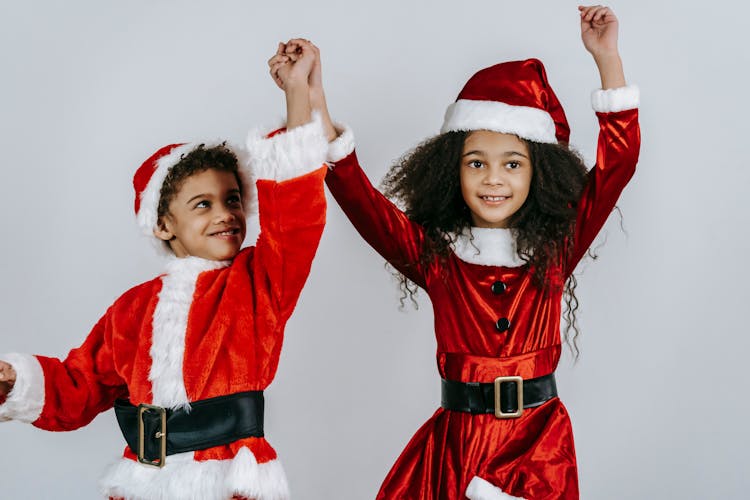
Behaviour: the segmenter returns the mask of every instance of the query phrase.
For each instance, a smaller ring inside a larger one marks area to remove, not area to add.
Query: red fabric
[[[359,166],[356,155],[352,153],[329,172],[326,181],[335,198],[363,237],[394,266],[427,291],[434,309],[438,370],[443,378],[468,382],[490,382],[500,375],[520,375],[527,378],[549,374],[558,365],[561,349],[560,328],[561,290],[545,293],[535,286],[527,266],[512,268],[470,264],[451,254],[444,269],[436,262],[426,267],[418,262],[425,236],[423,230],[373,188]],[[467,485],[476,474],[512,496],[537,499],[578,498],[576,463],[572,432],[567,413],[560,399],[553,399],[540,407],[525,411],[521,419],[497,420],[491,415],[473,415],[438,409],[409,442],[382,485],[377,499],[463,499]],[[590,172],[587,186],[579,203],[575,249],[571,255],[562,256],[571,272],[593,240],[615,205],[617,199],[634,172],[640,145],[637,109],[599,115],[600,133],[596,165]],[[494,325],[500,317],[510,318],[511,329],[499,334]],[[497,280],[507,284],[505,294],[492,294],[491,286]]]
[[[184,348],[183,377],[189,401],[194,401],[244,391],[265,389],[274,378],[282,344],[284,327],[294,308],[308,273],[324,227],[326,204],[322,183],[326,168],[322,167],[311,173],[281,182],[262,180],[257,183],[261,231],[256,246],[243,249],[228,267],[203,272],[198,276],[188,319]],[[52,431],[72,430],[87,424],[99,413],[111,407],[117,397],[128,397],[133,404],[152,403],[152,390],[149,374],[151,369],[152,321],[163,281],[159,277],[135,287],[119,297],[93,329],[81,347],[72,350],[64,361],[39,356],[45,379],[45,402],[41,415],[33,425]],[[195,460],[233,458],[241,447],[249,447],[259,462],[263,463],[276,458],[275,450],[262,438],[247,438],[228,445],[195,452]],[[125,456],[134,459],[133,454],[126,448]]]
[[[570,129],[563,109],[552,88],[549,84],[544,66],[538,59],[529,59],[522,61],[513,61],[501,63],[481,70],[474,74],[467,82],[459,94],[457,100],[499,101],[512,106],[522,106],[535,108],[545,111],[550,114],[555,125],[556,135],[559,142],[567,143],[569,139]]]
[[[160,159],[170,154],[172,150],[184,144],[185,143],[178,143],[165,146],[159,149],[142,164],[135,173],[133,180],[133,184],[135,192],[135,200],[134,205],[135,213],[138,214],[140,207],[141,195],[145,190],[153,174],[156,170]]]

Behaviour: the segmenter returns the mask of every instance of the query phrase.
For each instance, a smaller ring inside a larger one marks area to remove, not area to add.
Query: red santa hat
[[[536,59],[530,59],[523,61],[515,61],[498,64],[481,70],[472,76],[461,91],[456,101],[448,107],[441,132],[458,131],[487,130],[516,135],[527,140],[544,143],[568,143],[570,131],[563,108],[549,84],[542,62]]]
[[[138,168],[133,178],[133,184],[135,192],[135,202],[134,207],[138,224],[145,234],[152,235],[158,220],[158,207],[162,185],[169,171],[187,154],[202,144],[208,149],[225,143],[219,140],[202,143],[180,143],[168,145],[159,149]],[[243,203],[246,215],[250,215],[251,203],[253,197],[250,189],[251,183],[250,173],[243,168],[244,162],[242,157],[243,153],[241,149],[227,146],[238,158],[238,174],[243,194]]]

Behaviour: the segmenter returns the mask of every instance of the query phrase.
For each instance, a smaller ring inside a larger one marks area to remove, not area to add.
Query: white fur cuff
[[[31,423],[38,419],[44,406],[45,393],[44,382],[44,375],[41,365],[35,356],[25,354],[12,353],[0,355],[0,359],[12,365],[16,373],[16,381],[4,404],[0,405],[0,421],[16,420]]]
[[[509,500],[514,499],[519,500],[523,500],[523,498],[509,495],[487,481],[478,476],[474,476],[467,488],[465,495],[471,500]]]
[[[640,95],[639,88],[633,84],[628,86],[605,90],[599,89],[592,92],[591,100],[594,111],[606,113],[611,112],[615,112],[638,108],[640,101]]]
[[[314,112],[312,122],[291,129],[268,138],[257,130],[251,131],[248,136],[247,143],[250,166],[256,179],[265,179],[281,181],[307,174],[321,167],[325,161],[328,150],[328,144],[323,129],[320,113]]]
[[[336,124],[336,130],[339,136],[328,144],[328,152],[326,161],[330,163],[334,163],[341,160],[353,152],[355,145],[354,136],[352,131],[348,126]]]

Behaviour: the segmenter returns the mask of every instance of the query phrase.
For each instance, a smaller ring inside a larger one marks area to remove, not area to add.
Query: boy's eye
[[[210,205],[209,201],[205,200],[201,200],[196,204],[194,208],[209,208],[210,206]]]
[[[241,199],[239,195],[232,195],[227,199],[227,203],[231,205],[236,205],[241,203]]]

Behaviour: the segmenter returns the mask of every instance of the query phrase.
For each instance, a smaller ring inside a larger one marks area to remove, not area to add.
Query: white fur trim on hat
[[[555,124],[550,114],[543,110],[536,108],[524,106],[516,106],[496,101],[484,101],[460,99],[449,106],[446,112],[441,132],[485,130],[516,135],[524,139],[542,143],[557,143]]]
[[[353,132],[348,126],[336,124],[335,128],[338,135],[335,139],[328,144],[328,151],[326,161],[329,163],[334,163],[343,159],[353,152],[355,147],[355,142]]]
[[[600,89],[593,91],[591,96],[592,108],[597,112],[615,112],[638,108],[640,103],[640,95],[639,88],[633,84],[627,86],[604,90]]]
[[[131,500],[157,499],[162,500],[226,500],[238,495],[257,500],[287,500],[289,496],[288,484],[283,468],[277,459],[260,464],[249,449],[241,448],[233,459],[217,460],[195,461],[192,452],[171,455],[167,457],[165,466],[161,469],[145,466],[135,461],[124,458],[111,466],[100,482],[100,490],[105,497],[119,497]]]
[[[257,130],[251,131],[247,139],[247,148],[250,166],[255,178],[282,181],[303,175],[314,171],[323,165],[328,151],[328,142],[323,130],[321,118],[319,112],[313,112],[313,118],[311,122],[291,129],[268,138]]]
[[[464,230],[451,245],[453,251],[457,257],[465,262],[486,266],[509,267],[521,267],[525,262],[520,258],[517,252],[516,241],[513,230],[504,228],[488,228],[472,227]]]
[[[140,196],[140,207],[136,217],[137,223],[145,235],[152,236],[158,220],[158,206],[160,198],[161,188],[170,169],[178,163],[183,157],[201,144],[208,148],[219,146],[227,141],[215,139],[209,141],[185,144],[174,149],[167,155],[157,160],[157,167],[150,179],[145,189]],[[227,148],[237,156],[239,167],[238,171],[243,193],[243,205],[247,217],[251,214],[254,200],[250,175],[242,167],[246,162],[246,155],[242,150],[227,143]]]
[[[153,404],[168,408],[189,408],[189,402],[183,378],[184,369],[183,365],[186,333],[189,315],[198,276],[204,271],[226,267],[231,261],[214,261],[191,256],[184,258],[171,257],[167,265],[167,274],[161,277],[162,287],[158,295],[158,302],[153,313],[152,328],[152,344],[150,350],[152,362],[148,378],[152,384]]]
[[[502,490],[494,485],[478,476],[474,476],[467,488],[465,493],[466,497],[472,500],[524,500],[523,497],[515,497],[503,492]]]
[[[10,353],[0,355],[0,359],[11,365],[16,373],[16,380],[4,403],[0,407],[0,421],[15,420],[31,423],[37,420],[41,414],[45,399],[44,374],[41,365],[36,357],[28,354]]]

